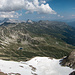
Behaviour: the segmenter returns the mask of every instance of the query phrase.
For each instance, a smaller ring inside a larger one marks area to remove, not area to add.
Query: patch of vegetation
[[[1,59],[12,60],[18,61],[23,60],[25,61],[36,56],[40,56],[53,57],[58,59],[63,57],[64,56],[68,55],[71,51],[75,49],[75,46],[73,46],[75,43],[75,29],[73,29],[73,28],[69,26],[64,23],[60,22],[49,22],[48,24],[44,22],[36,22],[33,24],[20,23],[18,24],[9,24],[5,26],[5,25],[0,26],[0,44],[1,42],[0,47],[0,57]]]

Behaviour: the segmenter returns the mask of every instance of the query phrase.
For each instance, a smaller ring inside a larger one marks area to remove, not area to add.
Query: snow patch
[[[51,59],[47,57],[36,57],[34,58],[33,58],[30,60],[26,62],[21,62],[23,61],[19,62],[11,61],[0,60],[0,70],[5,73],[18,73],[22,75],[35,75],[33,74],[38,75],[68,75],[74,70],[68,67],[61,67],[63,66],[59,65],[59,61],[61,61],[56,59]]]

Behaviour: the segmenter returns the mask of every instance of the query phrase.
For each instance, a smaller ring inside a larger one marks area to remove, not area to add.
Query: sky
[[[9,18],[21,20],[25,20],[30,19],[35,21],[42,20],[53,20],[66,21],[70,21],[75,20],[75,0],[0,0],[0,19],[7,18]]]

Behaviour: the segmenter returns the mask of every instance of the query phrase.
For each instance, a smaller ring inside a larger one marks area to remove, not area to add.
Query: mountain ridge
[[[2,20],[0,20],[0,25],[4,23],[16,23],[27,22],[25,21],[17,20],[13,19],[5,18]]]
[[[0,57],[1,59],[14,60],[20,61],[21,60],[28,60],[33,57],[38,56],[44,56],[49,57],[58,58],[58,59],[63,57],[64,56],[68,55],[71,51],[75,49],[75,46],[72,46],[72,42],[71,45],[64,40],[65,38],[69,40],[68,38],[69,37],[67,36],[72,37],[74,33],[74,29],[66,24],[61,22],[52,22],[48,23],[40,22],[42,23],[36,22],[32,23],[34,24],[28,23],[23,22],[21,23],[13,23],[15,24],[9,23],[10,24],[3,23],[0,27]],[[71,38],[73,41],[75,43],[73,39],[74,38]],[[64,34],[65,32],[65,36]]]

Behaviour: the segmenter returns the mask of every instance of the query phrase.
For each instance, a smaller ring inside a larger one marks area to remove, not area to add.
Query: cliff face
[[[61,63],[61,65],[70,67],[74,69],[75,69],[75,50],[71,52],[69,56],[68,56],[62,60],[61,61],[60,65]]]

